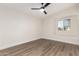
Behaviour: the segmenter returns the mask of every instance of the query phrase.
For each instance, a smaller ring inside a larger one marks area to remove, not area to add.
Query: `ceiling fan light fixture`
[[[32,10],[38,10],[43,13],[46,14],[47,14],[46,9],[45,8],[49,5],[51,4],[49,3],[40,3],[43,5],[39,8],[32,8]]]
[[[44,9],[40,9],[41,12],[46,11]]]

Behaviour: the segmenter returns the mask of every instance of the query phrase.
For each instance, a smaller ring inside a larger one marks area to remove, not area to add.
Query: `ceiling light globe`
[[[45,11],[43,10],[45,9],[40,9],[41,12]]]

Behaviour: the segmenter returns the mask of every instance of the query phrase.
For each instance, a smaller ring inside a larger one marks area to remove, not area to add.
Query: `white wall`
[[[78,10],[79,7],[74,6],[72,7],[71,7],[67,9],[61,11],[52,15],[45,19],[44,18],[43,31],[43,38],[54,40],[65,42],[74,44],[78,44],[79,46],[79,10],[78,12],[79,8]],[[71,22],[71,30],[67,32],[68,31],[64,32],[59,32],[57,28],[57,20],[61,20],[60,19],[65,17],[70,17],[72,19]]]
[[[15,10],[4,7],[0,7],[0,49],[9,48],[7,47],[15,46],[15,45],[27,42],[37,39],[41,38],[40,37],[41,32],[41,28],[39,27],[41,27],[40,23],[41,25],[41,20],[32,18],[27,16],[28,15],[24,15],[19,12]]]
[[[43,38],[54,40],[65,42],[69,43],[78,44],[79,44],[79,25],[78,27],[79,23],[79,9],[75,7],[72,7],[56,13],[51,15],[52,16],[49,16],[45,19],[40,19],[42,20],[38,19],[37,19],[27,16],[29,15],[25,15],[16,10],[11,9],[4,7],[0,7],[0,49],[2,49],[6,48],[20,44],[31,41],[36,39]],[[57,29],[57,20],[59,20],[64,17],[68,16],[67,17],[69,16],[70,17],[72,18],[72,27],[71,31],[67,32],[62,32],[60,33]]]

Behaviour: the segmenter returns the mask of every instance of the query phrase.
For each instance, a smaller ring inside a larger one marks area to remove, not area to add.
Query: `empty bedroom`
[[[79,56],[79,4],[77,3],[0,3],[0,56]]]

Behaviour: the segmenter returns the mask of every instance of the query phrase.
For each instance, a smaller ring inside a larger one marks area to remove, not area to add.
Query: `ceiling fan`
[[[46,10],[44,9],[49,5],[51,4],[49,3],[41,3],[42,6],[39,8],[30,8],[33,10],[39,10],[45,14],[47,14]]]

